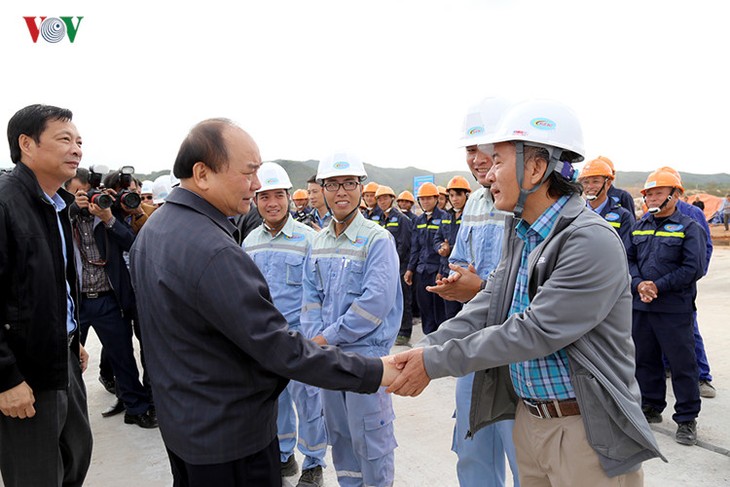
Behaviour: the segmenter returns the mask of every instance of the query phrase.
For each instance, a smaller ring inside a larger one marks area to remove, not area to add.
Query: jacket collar
[[[28,166],[21,162],[17,162],[12,174],[24,186],[28,193],[47,203],[47,201],[44,196],[45,194],[38,182],[36,175]],[[57,190],[57,194],[63,199],[67,206],[67,207],[75,201],[75,197],[63,188],[61,187]]]
[[[209,218],[218,226],[232,236],[237,231],[237,227],[222,213],[216,208],[204,199],[195,193],[182,187],[175,187],[166,199],[165,204],[171,203],[187,207]]]

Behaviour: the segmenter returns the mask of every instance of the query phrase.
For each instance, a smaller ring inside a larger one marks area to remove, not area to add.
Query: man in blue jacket
[[[693,314],[695,310],[696,282],[704,275],[705,234],[698,224],[677,210],[676,205],[684,190],[678,177],[670,171],[659,169],[649,175],[642,191],[650,215],[638,221],[632,229],[631,244],[627,253],[632,281],[633,305],[633,336],[636,347],[636,376],[641,388],[643,410],[648,421],[654,423],[662,422],[661,413],[666,406],[666,382],[661,354],[666,357],[669,364],[675,401],[674,421],[679,425],[674,439],[680,444],[693,445],[697,442],[696,421],[701,406],[693,334]]]

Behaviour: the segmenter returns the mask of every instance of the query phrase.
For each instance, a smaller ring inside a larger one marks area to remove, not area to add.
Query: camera
[[[100,189],[103,176],[108,172],[108,167],[103,165],[94,165],[89,168],[89,184],[91,189],[86,193],[90,203],[93,203],[103,209],[110,208],[114,203],[114,199],[108,194],[104,190]],[[88,214],[88,209],[85,208],[81,213]]]
[[[133,175],[135,170],[133,166],[123,166],[118,170],[119,183],[118,187],[122,189],[117,194],[116,204],[119,205],[121,203],[126,207],[130,209],[135,209],[139,207],[141,203],[141,198],[138,193],[129,189],[130,186],[133,180]]]

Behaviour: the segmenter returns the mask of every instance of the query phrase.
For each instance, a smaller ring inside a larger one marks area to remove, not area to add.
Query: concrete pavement
[[[644,463],[645,485],[651,487],[680,486],[713,486],[730,485],[730,422],[727,418],[730,410],[730,333],[727,317],[730,306],[730,247],[716,248],[708,275],[700,281],[698,303],[700,328],[704,338],[718,394],[714,399],[703,400],[699,424],[699,445],[692,447],[681,446],[672,440],[676,426],[671,420],[672,398],[668,398],[669,406],[664,414],[664,423],[652,426],[668,464],[656,459]],[[92,487],[154,487],[171,485],[172,481],[167,458],[158,430],[146,430],[123,423],[123,415],[103,419],[100,414],[114,399],[97,381],[99,346],[92,332],[87,345],[92,359],[85,376],[89,398],[89,410],[95,441],[92,465],[85,484]],[[418,398],[393,397],[397,418],[395,425],[399,447],[396,451],[396,486],[456,486],[455,456],[450,450],[453,424],[454,392],[455,379],[435,380]],[[325,472],[326,485],[332,487],[338,485],[331,465]],[[296,485],[297,476],[285,480],[285,486]],[[414,333],[421,333],[418,326]]]

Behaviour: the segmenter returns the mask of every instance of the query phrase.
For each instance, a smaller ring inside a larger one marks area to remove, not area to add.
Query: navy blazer
[[[147,367],[150,375],[161,433],[167,447],[186,462],[196,464],[225,463],[262,451],[277,435],[277,397],[291,379],[330,389],[370,393],[378,390],[383,370],[381,360],[343,352],[334,347],[321,347],[297,333],[287,331],[287,322],[274,306],[265,280],[254,262],[239,246],[233,236],[236,227],[219,211],[195,193],[181,187],[173,189],[165,204],[151,216],[137,237],[131,251],[131,272],[136,294]]]

